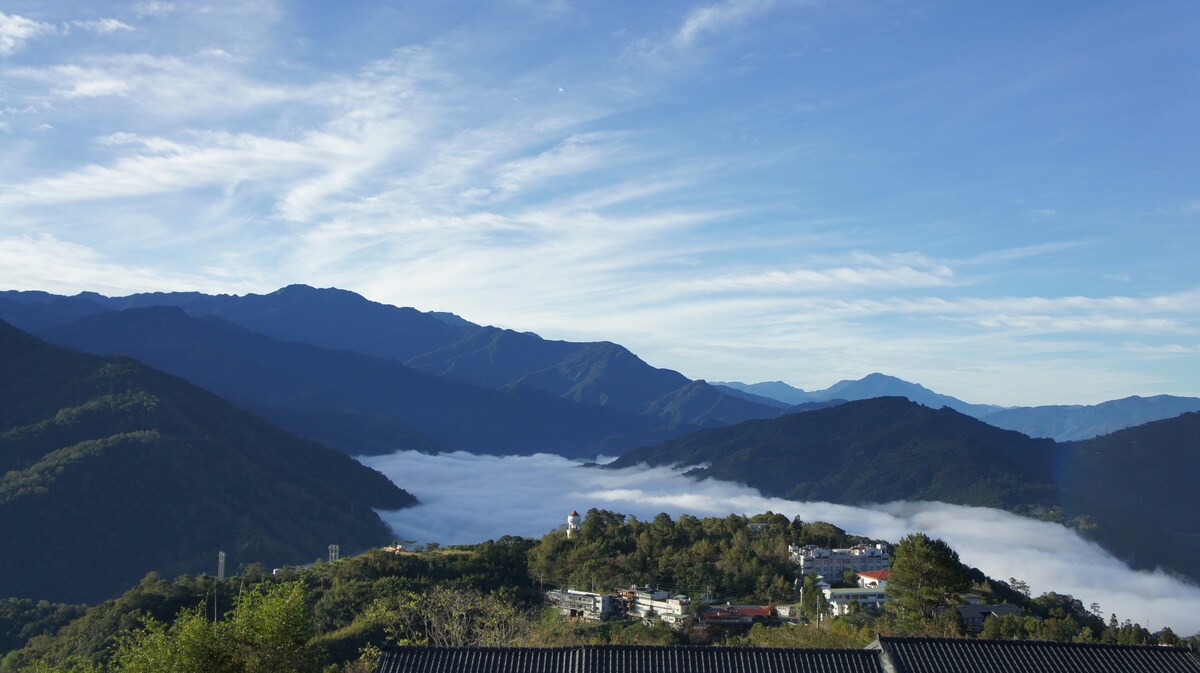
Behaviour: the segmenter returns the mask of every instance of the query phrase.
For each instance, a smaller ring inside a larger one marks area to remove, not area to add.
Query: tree
[[[316,660],[307,644],[314,633],[310,608],[307,604],[303,587],[298,583],[283,583],[249,590],[239,596],[234,608],[219,622],[210,622],[202,608],[181,611],[170,626],[152,619],[142,628],[120,638],[110,666],[115,673],[313,673],[317,670]]]
[[[483,594],[471,588],[454,588],[438,585],[420,593],[410,592],[377,602],[370,610],[373,619],[383,625],[390,639],[397,644],[431,645],[439,647],[499,646],[519,644],[533,627],[532,617],[520,606],[495,594]]]
[[[956,552],[940,539],[932,539],[923,533],[915,533],[902,539],[894,548],[887,588],[887,610],[896,616],[897,624],[909,631],[924,632],[944,610],[951,608],[959,602],[961,593],[970,587],[969,577]]]
[[[801,611],[804,616],[811,620],[817,620],[819,614],[825,611],[827,607],[827,602],[822,592],[817,583],[818,579],[815,573],[810,572],[803,579],[803,588],[801,594]]]

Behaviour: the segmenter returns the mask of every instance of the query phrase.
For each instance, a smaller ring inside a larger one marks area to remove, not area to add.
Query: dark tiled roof
[[[1014,604],[1006,604],[986,604],[960,605],[955,608],[958,613],[965,619],[973,617],[978,618],[985,618],[991,615],[1001,616],[1008,615],[1021,615],[1022,611],[1020,607]]]
[[[882,650],[886,661],[896,673],[949,673],[954,672],[989,673],[1047,672],[1061,673],[1200,673],[1200,661],[1188,649],[1171,647],[1074,644],[1039,641],[1005,641],[966,639],[898,638],[881,637],[873,646]]]
[[[863,650],[638,646],[585,646],[565,648],[444,648],[403,647],[386,650],[375,673],[883,673],[878,652]]]

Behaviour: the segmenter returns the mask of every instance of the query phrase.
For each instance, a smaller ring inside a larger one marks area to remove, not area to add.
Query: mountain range
[[[92,353],[130,355],[221,394],[297,433],[358,454],[441,447],[483,453],[554,453],[576,457],[618,452],[701,429],[784,412],[778,403],[761,404],[725,393],[673,371],[651,367],[624,348],[607,342],[584,344],[546,340],[532,334],[479,326],[448,314],[432,314],[371,302],[351,292],[291,286],[267,295],[213,296],[194,293],[145,294],[113,299],[90,293],[67,298],[41,293],[0,293],[0,316],[55,342]]]
[[[547,452],[577,458],[625,453],[617,464],[686,464],[696,476],[740,481],[773,496],[855,503],[918,499],[996,507],[1071,522],[1127,559],[1200,577],[1200,538],[1189,518],[1198,508],[1187,480],[1197,469],[1200,399],[1162,396],[1116,400],[1098,405],[1007,408],[969,403],[881,373],[809,393],[780,383],[713,385],[649,365],[619,344],[551,341],[534,334],[477,325],[451,313],[430,313],[373,302],[349,291],[293,285],[266,295],[140,294],[114,298],[92,293],[66,297],[39,292],[0,292],[0,316],[56,346],[5,327],[6,407],[0,411],[0,459],[7,460],[0,511],[31,546],[46,550],[43,569],[74,573],[74,566],[56,564],[72,540],[19,522],[54,520],[66,532],[70,509],[106,511],[115,523],[81,532],[78,540],[107,555],[94,571],[110,573],[120,588],[142,567],[175,574],[201,568],[218,544],[231,546],[238,561],[296,559],[323,539],[351,546],[373,544],[387,535],[371,509],[411,505],[412,497],[344,456],[330,458],[328,446],[356,456],[406,450],[507,454]],[[33,580],[25,584],[51,597],[107,588],[84,573],[53,588]],[[172,489],[185,504],[151,489],[110,492],[96,489],[96,478],[120,485],[130,479]],[[194,521],[200,533],[183,542],[163,531],[168,521]],[[289,515],[316,507],[310,527]],[[144,513],[146,531],[124,534],[139,519],[130,512]],[[95,371],[121,372],[105,389]]]
[[[692,466],[691,476],[741,482],[769,496],[857,505],[902,500],[925,500],[1008,509],[1023,514],[1055,518],[1073,525],[1124,559],[1142,568],[1164,567],[1200,581],[1200,495],[1193,486],[1200,463],[1200,413],[1189,413],[1084,441],[1060,443],[1003,430],[946,407],[933,409],[899,397],[883,397],[844,403],[837,406],[698,432],[660,445],[627,452],[609,466],[626,467],[640,464]]]
[[[1187,412],[1200,411],[1200,398],[1159,395],[1148,397],[1133,396],[1092,405],[1057,405],[1014,407],[968,403],[954,397],[937,393],[917,384],[880,373],[872,373],[859,380],[843,380],[824,390],[805,391],[780,381],[747,384],[739,382],[717,382],[714,386],[731,394],[740,394],[757,401],[766,398],[793,405],[809,402],[825,402],[841,400],[861,400],[885,396],[897,396],[933,408],[948,407],[997,427],[1017,431],[1032,437],[1051,438],[1060,441],[1082,440],[1150,422],[1174,417]]]
[[[0,595],[75,602],[99,600],[120,593],[152,569],[170,575],[215,570],[218,551],[227,551],[231,572],[246,563],[304,563],[324,555],[328,544],[338,544],[348,552],[385,543],[392,534],[374,510],[397,509],[416,504],[413,496],[339,451],[294,437],[202,389],[127,358],[100,357],[54,347],[0,321],[0,497],[0,524],[10,552],[0,557]]]
[[[467,409],[493,404],[511,409],[512,426],[492,429],[477,421],[478,435],[464,440],[464,428],[448,432],[429,427],[448,424],[443,418],[414,423],[414,414],[360,410],[354,403],[340,403],[334,408],[247,399],[238,402],[303,435],[313,437],[353,453],[376,453],[403,448],[438,447],[493,453],[546,451],[576,456],[599,452],[616,453],[707,427],[717,427],[757,418],[770,418],[794,409],[794,405],[898,396],[935,408],[946,406],[999,427],[1063,441],[1083,439],[1200,409],[1200,398],[1167,396],[1133,397],[1092,405],[1013,407],[970,403],[879,372],[816,391],[805,391],[778,381],[758,384],[695,382],[674,371],[652,367],[623,347],[609,342],[576,343],[543,339],[536,334],[476,325],[452,313],[421,311],[372,302],[350,291],[293,285],[265,295],[210,295],[194,292],[137,294],[116,298],[89,292],[69,297],[40,292],[0,292],[0,317],[23,329],[51,338],[68,339],[68,324],[90,316],[130,309],[175,306],[192,318],[216,317],[271,339],[385,359],[442,380],[500,392],[511,399],[486,404],[478,399],[465,403]],[[72,347],[97,352],[125,352],[141,358],[147,344],[100,335],[93,338],[77,332],[70,337]],[[566,412],[530,395],[533,391],[622,414],[595,415],[594,410]],[[560,427],[540,427],[563,412],[575,418],[585,430],[577,438]],[[175,372],[198,383],[186,371]]]

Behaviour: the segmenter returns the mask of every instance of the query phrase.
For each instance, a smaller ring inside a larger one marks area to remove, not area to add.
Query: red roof
[[[767,607],[737,607],[732,609],[738,614],[751,617],[761,617],[765,618],[771,616],[771,608]]]
[[[882,570],[868,571],[856,573],[861,577],[877,580],[887,580],[889,575],[889,570],[885,569]]]
[[[578,511],[572,510],[570,514],[570,516],[579,516],[579,513],[577,512]]]

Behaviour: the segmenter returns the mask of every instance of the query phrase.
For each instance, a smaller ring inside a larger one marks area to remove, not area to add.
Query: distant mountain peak
[[[265,296],[279,297],[341,297],[367,301],[365,297],[352,291],[333,287],[319,288],[305,284],[289,284]]]

